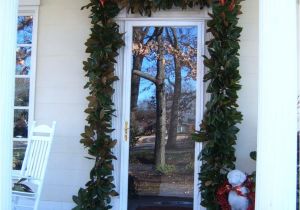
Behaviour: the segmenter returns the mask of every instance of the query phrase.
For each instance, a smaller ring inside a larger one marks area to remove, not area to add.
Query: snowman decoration
[[[246,174],[239,170],[233,170],[229,172],[227,176],[228,182],[230,183],[231,187],[228,198],[228,201],[230,205],[232,210],[247,210],[247,209],[249,205],[249,201],[247,197],[247,195],[249,191],[243,184],[246,180],[247,179]]]

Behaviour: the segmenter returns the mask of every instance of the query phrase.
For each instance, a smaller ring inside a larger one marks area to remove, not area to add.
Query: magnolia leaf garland
[[[200,187],[202,203],[201,204],[211,210],[218,210],[219,206],[217,202],[216,193],[218,188],[226,179],[226,175],[228,171],[234,169],[236,158],[234,144],[235,146],[239,129],[236,125],[242,121],[242,114],[237,110],[238,106],[237,101],[238,97],[237,92],[241,87],[239,83],[241,77],[238,70],[239,64],[238,52],[240,48],[239,43],[239,37],[243,28],[237,26],[238,22],[238,15],[241,14],[241,0],[236,0],[228,1],[220,0],[220,4],[212,4],[212,10],[211,19],[207,22],[208,30],[214,37],[206,43],[210,57],[205,57],[204,63],[207,68],[207,72],[203,80],[208,83],[207,91],[210,95],[210,99],[207,103],[205,112],[200,131],[194,135],[194,140],[204,143],[200,156],[202,162],[199,179],[201,183]]]
[[[114,130],[112,127],[112,118],[114,114],[114,106],[112,98],[114,93],[113,84],[119,79],[114,75],[116,59],[118,55],[118,50],[124,45],[123,34],[119,34],[119,27],[113,19],[119,14],[120,10],[118,4],[112,1],[107,1],[91,0],[89,4],[83,7],[92,10],[90,15],[92,27],[90,36],[85,44],[86,46],[86,52],[90,55],[87,61],[83,62],[84,66],[85,76],[89,79],[85,87],[89,90],[90,95],[87,99],[89,103],[88,108],[84,111],[88,114],[87,119],[87,124],[84,133],[81,134],[82,137],[81,142],[88,151],[89,159],[94,160],[94,165],[90,172],[90,180],[86,183],[85,188],[81,188],[76,196],[72,196],[76,206],[72,210],[107,210],[113,207],[110,205],[112,196],[119,195],[115,190],[113,171],[113,160],[116,159],[112,150],[118,141],[111,138],[111,134]]]
[[[89,91],[90,95],[87,99],[89,103],[88,107],[85,111],[88,115],[85,130],[80,141],[88,151],[89,159],[95,162],[90,172],[90,179],[86,184],[84,188],[80,188],[77,195],[72,198],[76,205],[72,210],[107,210],[112,209],[111,202],[112,197],[118,195],[115,189],[113,173],[113,161],[115,157],[112,150],[118,141],[113,139],[111,135],[114,130],[112,126],[112,118],[115,112],[112,97],[114,93],[113,85],[118,79],[115,75],[115,64],[119,49],[124,46],[123,35],[119,31],[119,25],[113,20],[125,6],[129,12],[150,16],[156,10],[166,10],[175,7],[185,8],[212,6],[211,20],[207,21],[208,31],[214,36],[207,44],[210,57],[205,57],[204,63],[208,70],[204,78],[208,85],[207,92],[212,96],[206,105],[206,111],[201,126],[201,130],[192,137],[197,141],[204,142],[203,149],[199,157],[202,161],[201,171],[199,175],[201,198],[201,204],[211,210],[219,209],[215,196],[217,187],[223,183],[227,171],[235,167],[235,151],[233,147],[236,142],[236,135],[238,131],[236,124],[241,122],[243,116],[237,110],[237,92],[240,88],[239,82],[240,78],[238,69],[239,65],[238,53],[241,28],[237,26],[238,22],[238,16],[241,12],[240,0],[92,0],[81,9],[91,9],[91,33],[86,43],[86,51],[90,56],[84,63],[85,76],[89,79],[85,86]]]

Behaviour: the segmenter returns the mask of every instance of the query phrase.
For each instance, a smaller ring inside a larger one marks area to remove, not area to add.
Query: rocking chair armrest
[[[31,177],[18,175],[13,175],[12,178],[12,182],[15,183],[21,180],[22,179],[24,179],[28,181],[31,181],[33,179]]]

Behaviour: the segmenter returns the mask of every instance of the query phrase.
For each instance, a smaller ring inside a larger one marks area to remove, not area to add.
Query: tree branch
[[[170,84],[171,86],[172,84],[173,89],[175,87],[175,83],[171,81],[169,77],[167,77],[167,79]]]
[[[147,73],[137,70],[133,70],[133,74],[134,74],[141,77],[154,83],[155,84],[159,83],[158,82],[155,77],[154,77]]]
[[[170,28],[173,34],[174,40],[173,45],[174,43],[173,47],[174,45],[174,48],[178,49],[178,44],[177,33],[175,29],[175,28],[172,27]]]

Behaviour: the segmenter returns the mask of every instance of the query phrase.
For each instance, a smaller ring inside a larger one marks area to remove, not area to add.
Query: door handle
[[[124,127],[125,133],[125,137],[124,135],[125,141],[128,141],[129,125],[128,121],[126,121],[125,124],[125,129]]]

